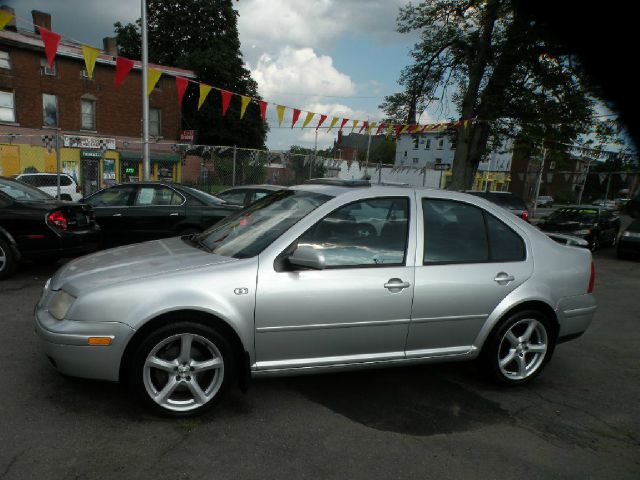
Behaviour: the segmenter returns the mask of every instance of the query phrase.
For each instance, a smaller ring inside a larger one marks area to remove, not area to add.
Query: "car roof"
[[[57,176],[57,174],[56,173],[46,172],[35,172],[31,173],[27,172],[28,173],[21,173],[16,175],[16,179],[17,177],[26,176]],[[69,176],[68,174],[60,172],[60,176]]]
[[[284,186],[268,184],[252,184],[248,185],[239,185],[228,188],[219,193],[241,189],[259,189],[276,191],[279,190],[283,190],[289,187]]]

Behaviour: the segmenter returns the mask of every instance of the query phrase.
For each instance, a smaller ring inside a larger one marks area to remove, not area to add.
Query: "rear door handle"
[[[117,217],[121,217],[123,215],[120,213],[116,213],[111,216]]]
[[[384,284],[384,287],[392,292],[396,293],[406,288],[408,288],[412,285],[408,282],[404,282],[400,279],[396,278],[391,278],[388,282]]]
[[[499,272],[494,279],[494,281],[501,285],[506,285],[511,282],[515,280],[515,277],[504,272]]]
[[[179,214],[180,213],[173,212],[172,214],[171,212],[169,216],[178,216]]]

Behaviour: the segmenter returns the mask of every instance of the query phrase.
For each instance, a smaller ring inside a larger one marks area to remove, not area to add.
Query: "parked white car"
[[[17,175],[16,179],[37,188],[54,197],[57,195],[57,175],[54,173],[26,173]],[[61,195],[68,194],[72,201],[76,202],[81,200],[82,196],[80,187],[77,183],[74,178],[67,174],[60,174],[60,191]]]

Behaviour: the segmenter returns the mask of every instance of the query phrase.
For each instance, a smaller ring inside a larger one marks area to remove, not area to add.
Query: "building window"
[[[57,74],[57,64],[54,60],[53,67],[50,67],[46,59],[45,58],[41,58],[41,70],[43,75],[52,76],[56,76]]]
[[[95,102],[92,100],[81,99],[81,129],[86,130],[95,130]]]
[[[450,144],[450,150],[455,150],[456,148],[456,139],[451,139]]]
[[[404,157],[407,157],[408,156],[408,152],[406,151],[404,151]]]
[[[414,136],[413,139],[414,149],[418,149],[419,147],[419,138],[418,136]]]
[[[442,163],[442,159],[440,158],[436,158],[435,160],[435,164],[440,164]]]
[[[431,147],[431,139],[426,139],[425,142],[425,149],[430,149]]]
[[[83,79],[89,80],[89,75],[87,70],[85,69],[87,68],[82,68],[80,73],[80,77]],[[91,80],[95,79],[95,71],[94,69],[93,77]]]
[[[437,140],[437,149],[442,150],[444,147],[444,138],[443,140],[442,138]]]
[[[418,164],[419,160],[419,159],[414,157],[412,160],[413,160],[413,164]]]
[[[15,112],[14,93],[7,91],[0,91],[0,121],[5,122],[12,122],[12,123],[16,121]]]
[[[9,52],[5,51],[0,51],[0,68],[7,69],[11,69],[11,65],[10,61]]]
[[[149,135],[158,137],[161,136],[161,109],[155,108],[149,108]]]
[[[48,94],[43,94],[43,125],[47,127],[56,127],[58,124],[58,113],[57,96]]]

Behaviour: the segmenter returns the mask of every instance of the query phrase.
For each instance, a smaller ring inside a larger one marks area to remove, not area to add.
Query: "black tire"
[[[598,234],[594,234],[589,245],[589,248],[591,252],[595,252],[599,247],[599,236]]]
[[[492,381],[504,385],[522,385],[530,382],[539,375],[551,358],[555,348],[557,333],[551,321],[541,312],[534,310],[526,310],[514,314],[501,321],[494,329],[485,343],[481,356],[481,363],[486,373]],[[537,323],[529,347],[524,346],[524,351],[521,357],[526,365],[529,357],[531,371],[525,373],[524,378],[519,378],[517,372],[513,375],[506,375],[511,370],[518,370],[520,363],[518,349],[511,344],[505,336],[513,327],[515,332],[524,332],[532,319]],[[543,356],[539,357],[540,353],[527,350],[535,346],[539,349],[542,339],[547,346]],[[514,359],[501,368],[500,359],[506,359],[513,349]],[[544,329],[544,338],[539,338],[538,326]],[[521,326],[525,330],[520,330]]]
[[[236,375],[235,358],[231,344],[225,337],[212,327],[201,323],[185,320],[178,320],[173,323],[163,325],[152,332],[140,342],[132,356],[129,364],[125,368],[127,382],[132,390],[145,406],[153,412],[162,416],[181,417],[194,416],[203,413],[213,407],[225,394]],[[168,370],[157,368],[144,367],[152,351],[154,357],[165,361],[179,363],[182,341],[184,336],[193,336],[190,351],[195,358],[191,358],[191,364],[195,359],[199,363],[221,359],[222,366],[197,373],[189,371],[184,363],[174,368],[183,368],[188,371]],[[152,392],[159,395],[163,388],[171,388],[170,383],[177,386],[161,404],[152,397]],[[195,402],[195,395],[192,390],[194,381],[207,398],[205,402]],[[210,356],[212,352],[207,342],[214,346],[215,354]]]
[[[0,237],[0,280],[6,279],[13,275],[17,265],[17,260],[13,251],[9,244],[4,238]]]

